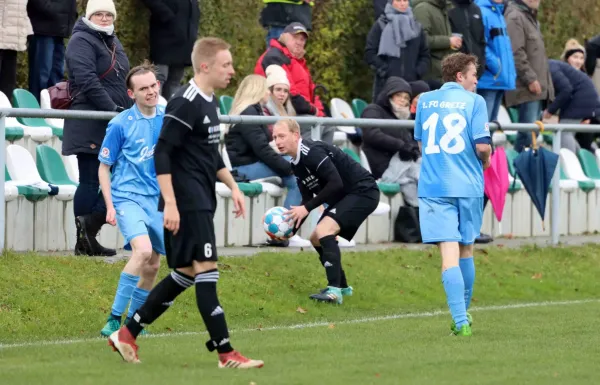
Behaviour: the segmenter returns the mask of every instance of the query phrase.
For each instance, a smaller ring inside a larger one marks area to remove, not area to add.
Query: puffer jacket
[[[537,19],[533,11],[526,6],[521,0],[514,0],[509,3],[505,12],[505,17],[508,33],[510,37],[517,75],[516,89],[505,93],[506,107],[510,107],[532,101],[552,101],[554,97],[554,90],[548,65],[547,55],[544,42]],[[528,86],[536,80],[540,82],[542,93],[537,95],[529,91]]]
[[[27,36],[33,34],[32,26],[27,13],[27,0],[5,0],[0,3],[0,49],[18,51],[23,51],[27,49]]]
[[[516,71],[510,38],[507,31],[504,16],[504,4],[499,4],[491,0],[475,0],[481,10],[485,32],[485,38],[487,43],[485,51],[486,59],[485,70],[477,85],[477,89],[506,90],[513,90],[515,86]]]
[[[387,127],[362,127],[363,137],[362,136],[363,143],[362,148],[366,155],[373,175],[379,179],[388,167],[391,159],[395,153],[399,153],[400,160],[414,160],[420,152],[417,143],[408,129],[402,129]],[[386,82],[375,103],[367,105],[360,118],[371,119],[397,119],[393,112],[392,107],[389,100],[392,95],[399,92],[405,92],[412,94],[411,86],[402,78],[394,77],[390,77]]]
[[[423,79],[426,80],[436,80],[441,81],[442,77],[441,64],[442,59],[449,54],[456,52],[451,49],[450,44],[450,39],[452,32],[449,20],[446,0],[414,0],[412,7],[415,18],[421,23],[426,34],[431,57],[430,67]]]
[[[114,34],[109,36],[88,27],[80,18],[76,23],[73,32],[66,49],[66,65],[71,88],[71,94],[75,96],[70,110],[115,111],[117,107],[130,108],[134,102],[128,97],[125,79],[129,69],[129,61],[121,43]],[[71,155],[81,153],[97,154],[104,138],[108,121],[90,120],[66,119],[64,125],[62,151],[63,155]],[[111,51],[114,43],[116,48],[115,52],[116,60],[114,67],[103,79],[99,79],[111,66]]]
[[[59,37],[66,38],[70,36],[75,22],[77,18],[77,7],[76,0],[28,0],[27,9],[33,28],[34,33],[37,35]]]
[[[555,100],[547,107],[548,113],[555,114],[560,110],[559,115],[560,119],[581,119],[594,118],[600,115],[600,101],[592,80],[583,72],[576,69],[567,63],[559,60],[549,60],[549,66],[554,87],[556,94]]]

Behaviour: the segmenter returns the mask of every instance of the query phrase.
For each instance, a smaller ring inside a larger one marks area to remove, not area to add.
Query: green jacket
[[[426,34],[431,56],[430,69],[423,79],[442,81],[441,61],[445,56],[454,52],[450,47],[451,28],[447,12],[448,10],[446,0],[413,0],[413,13],[417,21],[421,23]]]

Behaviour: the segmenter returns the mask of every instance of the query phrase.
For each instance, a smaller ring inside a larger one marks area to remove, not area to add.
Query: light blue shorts
[[[423,243],[458,242],[465,245],[469,245],[474,243],[475,239],[479,236],[482,223],[483,209],[483,197],[478,198],[419,198],[419,216],[420,226]]]
[[[116,217],[118,226],[125,239],[124,249],[131,250],[130,242],[134,238],[141,235],[148,235],[151,241],[153,250],[161,255],[165,255],[164,240],[164,230],[163,213],[158,211],[158,196],[148,196],[132,193],[119,193],[118,197],[113,194],[113,203],[117,214]]]

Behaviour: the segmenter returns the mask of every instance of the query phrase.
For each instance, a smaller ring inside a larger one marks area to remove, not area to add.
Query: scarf
[[[387,3],[385,8],[383,17],[388,21],[382,31],[378,53],[379,56],[388,56],[397,58],[401,58],[401,50],[406,47],[406,42],[419,36],[421,32],[421,25],[416,21],[410,8],[405,12],[401,12],[392,7],[391,3]]]
[[[111,26],[105,27],[99,26],[93,23],[85,17],[81,18],[85,24],[90,28],[98,32],[104,33],[109,36],[112,36],[114,33],[114,24],[110,25]]]
[[[391,98],[389,101],[393,112],[397,119],[402,120],[408,120],[410,117],[410,106],[402,107],[399,106],[392,102]]]

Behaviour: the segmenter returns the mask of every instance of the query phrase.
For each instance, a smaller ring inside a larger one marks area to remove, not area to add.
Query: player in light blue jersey
[[[483,192],[484,188],[483,171],[490,165],[491,144],[486,103],[482,97],[475,93],[477,82],[477,57],[456,52],[443,59],[442,66],[444,85],[438,90],[421,95],[416,114],[414,136],[422,150],[422,162],[418,186],[420,227],[424,243],[438,244],[442,258],[442,280],[453,321],[451,327],[455,335],[471,336],[471,317],[467,312],[472,294],[475,275],[473,259],[473,244],[480,231],[483,213]]]
[[[160,192],[157,180],[153,156],[164,118],[164,106],[157,106],[160,87],[153,67],[148,62],[133,68],[127,76],[128,95],[136,101],[133,107],[122,112],[110,121],[106,133],[99,156],[100,163],[99,174],[100,184],[107,208],[107,222],[113,226],[117,224],[125,240],[125,249],[132,250],[132,255],[121,274],[111,312],[101,334],[107,337],[120,328],[123,314],[128,304],[129,309],[127,318],[131,318],[135,311],[142,306],[154,284],[159,268],[159,256],[165,254],[164,243],[163,216],[158,210],[158,203]]]

